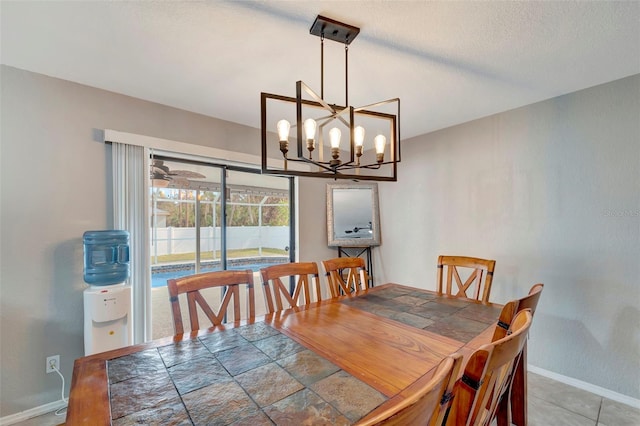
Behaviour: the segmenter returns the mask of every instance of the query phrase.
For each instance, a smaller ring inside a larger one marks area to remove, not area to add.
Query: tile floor
[[[640,426],[640,410],[561,383],[533,373],[529,373],[529,426],[536,426],[587,426]],[[64,416],[56,416],[52,413],[18,423],[19,426],[51,426],[58,425],[64,422]]]
[[[640,426],[640,410],[556,381],[533,373],[529,373],[529,426],[563,425],[574,426],[588,425],[593,426]]]

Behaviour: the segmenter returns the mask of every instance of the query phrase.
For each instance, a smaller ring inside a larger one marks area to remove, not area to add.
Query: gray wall
[[[535,366],[640,399],[640,146],[640,75],[630,77],[405,141],[398,183],[380,185],[382,244],[378,253],[382,279],[434,289],[438,254],[458,254],[497,259],[491,301],[502,302],[524,295],[535,282],[546,284],[531,332],[529,363]]]
[[[259,155],[259,130],[40,75],[1,66],[1,120],[0,179],[1,185],[0,328],[0,418],[60,399],[60,378],[55,374],[44,374],[45,356],[61,354],[61,368],[67,380],[67,395],[74,359],[83,355],[83,319],[82,292],[86,287],[82,278],[82,235],[85,230],[109,228],[112,224],[111,209],[110,145],[103,144],[95,129],[111,129]],[[318,182],[301,181],[301,228],[313,230],[303,237],[301,257],[314,261],[333,253],[326,248],[326,235],[314,229],[325,221],[324,185],[318,190]]]

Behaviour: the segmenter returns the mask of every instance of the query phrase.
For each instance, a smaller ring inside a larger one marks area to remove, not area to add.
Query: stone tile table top
[[[491,340],[493,326],[500,312],[499,307],[443,298],[430,292],[392,284],[371,288],[356,297],[342,297],[268,315],[251,322],[236,323],[80,358],[75,363],[66,424],[245,425],[288,425],[317,424],[350,425],[396,398],[404,398],[410,385],[429,376],[441,360],[452,352],[471,353],[474,348]]]
[[[114,425],[138,424],[142,420],[147,424],[164,422],[169,412],[177,424],[279,424],[321,424],[329,420],[334,424],[349,424],[356,421],[386,400],[383,394],[264,323],[257,323],[242,326],[108,360],[107,369],[109,379],[111,415]]]

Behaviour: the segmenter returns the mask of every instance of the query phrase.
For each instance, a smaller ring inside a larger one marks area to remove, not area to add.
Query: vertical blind
[[[151,339],[151,283],[149,243],[149,181],[148,177],[149,163],[149,149],[145,147],[113,142],[112,147],[113,207],[114,229],[127,230],[130,234],[130,277],[128,282],[132,287],[133,298],[132,311],[133,331],[133,343],[138,344]]]

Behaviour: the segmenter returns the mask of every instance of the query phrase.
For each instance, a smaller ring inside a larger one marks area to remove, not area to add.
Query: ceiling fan
[[[176,186],[189,187],[189,179],[204,179],[206,176],[200,173],[188,170],[172,170],[164,164],[164,161],[160,160],[152,160],[150,175],[153,182],[153,186],[158,187],[167,187],[172,181]]]
[[[368,222],[368,226],[356,226],[352,229],[348,229],[344,231],[346,235],[347,234],[360,234],[358,233],[372,234],[372,222]],[[354,237],[358,238],[358,237],[354,235]]]

